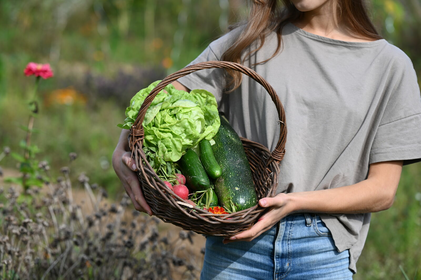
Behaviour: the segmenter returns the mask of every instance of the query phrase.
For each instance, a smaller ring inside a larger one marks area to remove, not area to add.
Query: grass
[[[100,185],[108,185],[108,190],[115,194],[119,191],[120,183],[111,166],[111,156],[118,139],[121,130],[116,125],[123,120],[123,111],[116,109],[112,102],[100,101],[99,110],[94,110],[85,105],[65,105],[57,104],[47,108],[40,104],[40,114],[35,121],[36,134],[34,133],[32,142],[36,144],[41,151],[39,158],[46,161],[58,170],[67,162],[67,155],[72,151],[79,155],[80,162],[74,171],[75,175],[83,171],[92,175],[90,180]],[[29,115],[28,106],[20,94],[8,94],[0,103],[0,116],[3,121],[0,122],[0,131],[7,132],[0,135],[0,142],[1,146],[9,146],[13,152],[19,150],[19,142],[25,138],[25,131],[19,128],[26,125]],[[15,164],[12,159],[8,159],[2,166],[11,167]]]
[[[409,279],[421,279],[421,187],[421,164],[418,163],[404,167],[401,180],[394,204],[391,208],[386,211],[373,214],[369,234],[361,257],[357,264],[358,273],[356,275],[355,279],[405,279],[402,270],[408,275]]]

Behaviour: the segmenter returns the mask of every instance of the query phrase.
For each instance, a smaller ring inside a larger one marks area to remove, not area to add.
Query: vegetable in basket
[[[235,212],[249,208],[257,204],[257,199],[251,169],[241,140],[224,116],[220,117],[221,124],[218,132],[212,140],[215,144],[211,146],[209,141],[205,139],[199,142],[199,148],[200,159],[196,152],[189,148],[178,163],[183,173],[187,179],[188,186],[193,192],[192,200],[200,207],[203,207],[209,210],[211,206],[221,206],[230,213]]]
[[[205,190],[211,187],[211,183],[207,174],[200,160],[198,155],[191,149],[187,149],[186,153],[184,154],[178,162],[179,167],[181,168],[182,174],[186,177],[187,183],[189,187],[192,191],[196,191]]]
[[[218,163],[215,158],[210,141],[206,140],[208,139],[204,139],[199,142],[200,151],[200,159],[206,172],[212,179],[216,179],[221,176],[222,172],[220,165]]]
[[[222,175],[217,179],[215,181],[215,191],[218,197],[220,205],[222,206],[230,212],[235,212],[249,208],[257,204],[257,198],[250,166],[241,141],[237,134],[224,116],[220,117],[221,125],[218,132],[214,138],[215,143],[212,147],[216,160],[221,167],[222,171]]]
[[[177,162],[184,153],[186,149],[197,145],[204,138],[210,140],[217,132],[220,125],[216,99],[210,92],[201,89],[193,90],[189,93],[181,90],[177,90],[174,86],[170,84],[154,98],[147,111],[142,125],[143,125],[145,137],[144,142],[144,146],[149,148],[156,153],[166,161]],[[126,110],[126,118],[124,122],[120,127],[129,130],[137,118],[139,110],[145,99],[151,91],[160,81],[156,81],[146,88],[138,92],[131,100],[130,106]]]
[[[146,111],[143,123],[144,133],[145,136],[143,144],[143,148],[149,162],[161,179],[175,182],[175,175],[177,172],[175,162],[179,160],[186,150],[195,146],[203,139],[212,139],[219,129],[220,123],[218,112],[216,99],[211,93],[205,90],[193,90],[189,93],[185,91],[175,89],[172,84],[165,86],[165,89],[158,93]],[[139,110],[145,99],[160,81],[156,81],[146,88],[139,91],[131,100],[130,105],[126,110],[126,118],[123,124],[117,125],[121,128],[130,129],[134,123],[138,115]]]

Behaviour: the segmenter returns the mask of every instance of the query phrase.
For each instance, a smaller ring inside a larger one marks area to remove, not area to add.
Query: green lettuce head
[[[213,138],[219,129],[220,121],[215,97],[209,92],[205,90],[193,90],[189,93],[181,90],[177,90],[174,86],[170,84],[163,91],[159,92],[150,105],[145,115],[143,123],[145,136],[144,141],[144,146],[154,152],[161,158],[166,161],[177,162],[185,152],[186,149],[196,146],[200,140],[205,138],[209,140]],[[140,108],[145,99],[152,90],[160,81],[156,81],[146,88],[138,92],[131,100],[130,106],[126,110],[126,118],[124,123],[118,127],[126,129],[130,129],[137,117]]]

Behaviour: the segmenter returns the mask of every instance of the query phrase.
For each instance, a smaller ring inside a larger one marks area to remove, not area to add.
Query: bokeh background
[[[28,104],[34,80],[22,75],[27,62],[50,63],[55,77],[41,82],[39,91],[40,113],[34,124],[38,132],[33,135],[33,143],[37,144],[40,150],[39,158],[48,161],[57,171],[67,163],[69,152],[78,153],[78,164],[73,166],[72,177],[84,173],[89,174],[90,180],[104,187],[109,193],[111,198],[121,196],[122,188],[111,166],[111,156],[121,130],[116,126],[124,120],[124,111],[133,95],[140,89],[188,64],[213,40],[227,31],[228,26],[246,18],[250,1],[241,0],[6,0],[0,0],[0,148],[7,146],[14,150],[19,149],[19,143],[25,136],[25,132],[19,128],[26,125],[28,116]],[[415,164],[405,168],[394,206],[387,211],[374,214],[371,229],[365,248],[358,264],[359,272],[354,279],[417,279],[421,279],[421,164]],[[412,60],[417,74],[421,79],[421,2],[417,0],[371,0],[369,4],[373,21],[383,37],[403,50]],[[11,158],[1,163],[4,170],[13,169],[16,164]]]

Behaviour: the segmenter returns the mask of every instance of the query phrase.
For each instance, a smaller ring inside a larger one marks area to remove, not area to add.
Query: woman
[[[207,237],[205,259],[201,276],[205,279],[351,279],[367,235],[371,213],[388,209],[393,203],[403,165],[421,160],[421,104],[416,75],[410,60],[404,53],[381,38],[369,20],[362,0],[285,0],[282,7],[274,0],[254,0],[249,20],[214,42],[192,63],[210,60],[225,60],[239,62],[254,69],[273,86],[285,108],[288,133],[285,156],[281,165],[280,180],[276,197],[260,199],[259,204],[270,209],[252,228],[229,238]],[[215,94],[221,109],[240,135],[273,149],[279,137],[276,109],[269,97],[253,80],[230,72],[227,80],[221,70],[203,70],[181,78],[173,84],[180,89],[204,88]],[[133,169],[126,143],[127,131],[123,131],[113,157],[114,167],[137,210],[152,214],[142,195],[136,178],[127,166]],[[222,94],[227,85],[234,89],[230,94]]]

